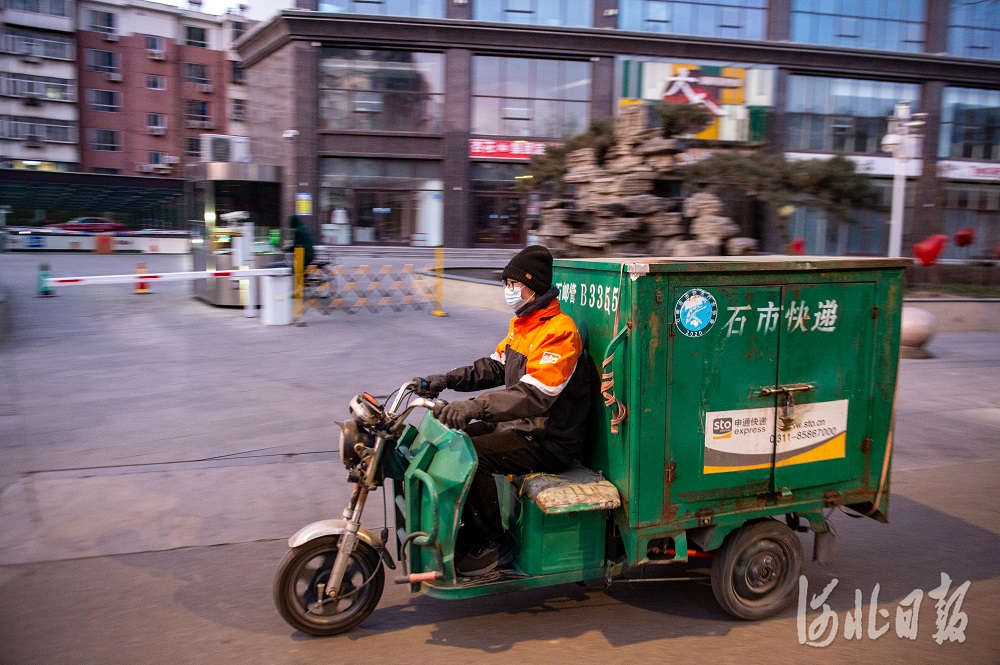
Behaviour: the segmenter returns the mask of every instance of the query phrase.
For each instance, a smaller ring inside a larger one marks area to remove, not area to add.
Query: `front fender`
[[[289,548],[295,548],[315,539],[330,535],[340,535],[346,531],[347,521],[342,519],[333,519],[314,522],[302,528],[288,539]],[[377,551],[381,551],[385,547],[379,538],[362,526],[357,533],[358,538]]]

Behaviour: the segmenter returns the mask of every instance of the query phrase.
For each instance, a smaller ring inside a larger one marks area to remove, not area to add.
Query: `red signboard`
[[[470,157],[484,159],[506,159],[528,161],[532,156],[544,154],[547,144],[542,142],[537,142],[517,140],[470,139],[469,143]]]

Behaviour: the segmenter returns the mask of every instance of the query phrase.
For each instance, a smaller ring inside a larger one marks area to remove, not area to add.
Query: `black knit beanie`
[[[511,279],[522,283],[537,294],[542,295],[550,289],[552,282],[552,270],[553,260],[549,250],[540,245],[533,245],[527,247],[514,256],[502,272],[501,280]]]

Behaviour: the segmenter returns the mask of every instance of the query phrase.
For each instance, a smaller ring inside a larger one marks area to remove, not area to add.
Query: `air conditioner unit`
[[[203,134],[201,138],[201,161],[210,162],[239,162],[246,163],[250,161],[250,146],[249,137],[225,135]]]
[[[163,163],[169,165],[179,164],[181,161],[180,157],[168,155],[163,157]]]
[[[165,134],[166,128],[161,126],[148,126],[147,129],[150,135],[158,136],[162,136]]]
[[[200,124],[200,128],[205,129],[213,129],[215,124],[211,121],[202,121]]]
[[[160,174],[167,174],[171,173],[171,167],[167,165],[160,164],[153,166],[153,172]]]
[[[107,80],[113,82],[119,82],[123,81],[123,75],[118,72],[109,72],[107,75]]]
[[[26,147],[31,148],[41,148],[42,144],[39,137],[36,135],[28,135],[26,138]]]
[[[21,60],[26,63],[34,64],[38,64],[42,62],[42,58],[40,56],[30,53],[26,53],[21,56]]]
[[[40,106],[40,95],[34,92],[30,92],[24,95],[25,104],[29,106]]]
[[[212,84],[208,83],[199,84],[199,90],[204,93],[212,93],[214,89]]]
[[[142,164],[136,166],[136,171],[143,173],[150,173],[154,170],[154,165],[150,164]]]
[[[148,50],[148,55],[150,59],[160,61],[165,60],[165,52],[162,50]]]
[[[119,35],[114,32],[105,32],[104,35],[104,40],[108,42],[119,42]]]

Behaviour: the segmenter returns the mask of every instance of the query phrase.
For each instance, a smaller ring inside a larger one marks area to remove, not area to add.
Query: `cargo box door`
[[[863,475],[862,440],[870,431],[872,371],[872,352],[874,341],[874,283],[825,283],[810,285],[785,286],[782,291],[782,315],[778,357],[778,389],[788,388],[789,392],[779,393],[775,425],[775,489],[780,490],[827,485]]]
[[[775,385],[777,373],[782,291],[780,286],[712,286],[703,284],[697,287],[677,286],[671,290],[672,323],[670,327],[667,377],[668,428],[670,503],[679,504],[709,501],[722,497],[752,496],[771,491],[774,449],[773,422],[776,397],[758,397],[751,388]]]

